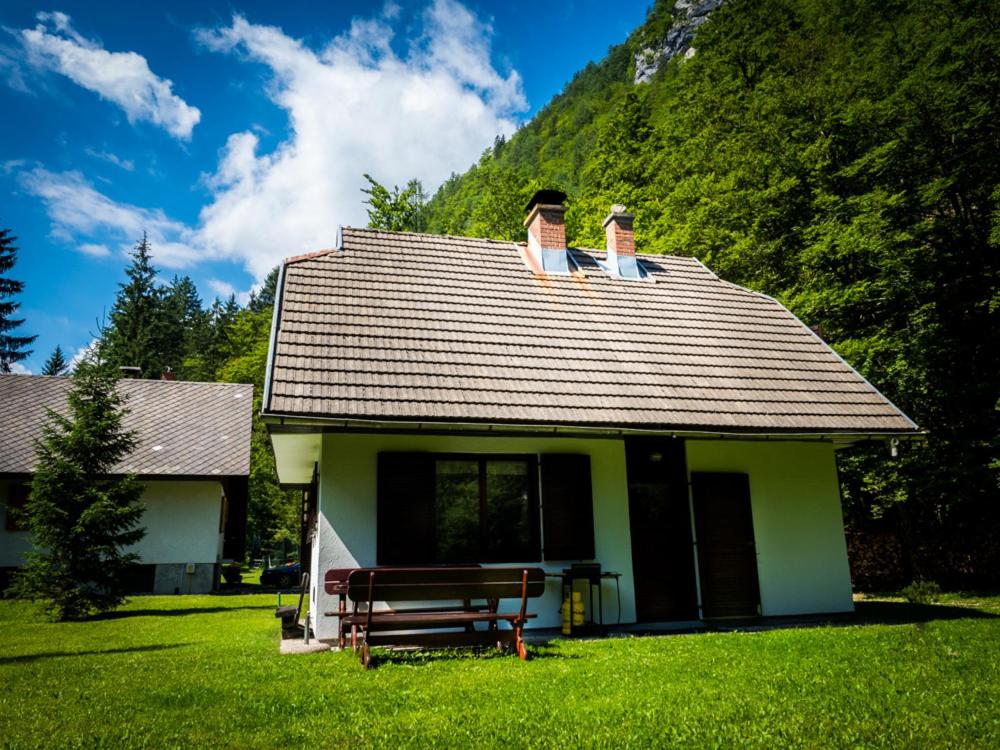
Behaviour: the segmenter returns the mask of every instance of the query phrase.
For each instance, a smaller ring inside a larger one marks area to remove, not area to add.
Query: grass
[[[383,656],[377,668],[365,673],[350,652],[279,656],[277,622],[272,615],[274,595],[138,597],[116,615],[87,623],[39,623],[29,605],[0,601],[0,747],[215,747],[594,747],[1000,747],[1000,597],[946,597],[948,606],[917,608],[889,602],[859,604],[881,617],[921,620],[896,624],[803,627],[750,633],[721,633],[559,642],[532,648],[533,659],[525,664],[510,656],[435,653]]]

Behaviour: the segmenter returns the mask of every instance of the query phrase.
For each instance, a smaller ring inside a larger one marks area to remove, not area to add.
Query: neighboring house
[[[919,434],[918,427],[777,301],[723,281],[694,258],[634,254],[632,217],[616,206],[606,221],[608,252],[566,248],[561,194],[542,192],[528,205],[528,244],[343,228],[338,248],[289,259],[281,270],[263,406],[283,484],[311,489],[306,495],[314,614],[337,609],[321,589],[326,569],[380,564],[531,563],[556,572],[574,562],[597,561],[604,570],[620,573],[620,613],[613,581],[603,583],[604,620],[611,623],[842,612],[854,609],[834,451],[861,440],[889,440]],[[559,625],[560,586],[554,579],[538,607],[537,627]],[[334,637],[336,621],[321,615],[313,624],[320,638]]]
[[[136,432],[139,443],[133,454],[116,468],[116,473],[135,473],[144,485],[142,526],[146,528],[146,536],[133,548],[142,557],[130,587],[137,593],[204,593],[213,590],[219,578],[218,564],[221,558],[243,559],[253,397],[251,385],[120,379],[119,392],[126,397],[124,427]],[[36,463],[35,440],[40,439],[48,408],[66,414],[71,378],[0,374],[0,529],[0,571],[6,579],[13,568],[23,564],[23,554],[30,548],[29,534],[18,526],[7,508],[25,504]]]

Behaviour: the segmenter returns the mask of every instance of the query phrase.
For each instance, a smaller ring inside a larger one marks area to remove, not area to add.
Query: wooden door
[[[697,619],[696,589],[684,449],[683,441],[669,438],[631,438],[626,441],[626,455],[634,587],[638,620],[648,622]]]
[[[738,473],[706,473],[696,472],[691,475],[703,617],[707,618],[750,617],[759,615],[760,595],[748,475]]]

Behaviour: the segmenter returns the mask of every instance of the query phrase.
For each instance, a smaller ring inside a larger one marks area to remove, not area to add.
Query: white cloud
[[[39,167],[20,173],[20,185],[44,202],[53,227],[51,232],[58,238],[73,242],[82,237],[93,241],[80,243],[77,248],[84,252],[84,245],[92,247],[105,243],[97,240],[108,238],[119,245],[123,251],[129,249],[147,231],[156,263],[168,268],[182,268],[203,259],[206,253],[198,247],[193,231],[182,223],[170,219],[159,209],[147,209],[115,201],[96,190],[79,172],[54,173]]]
[[[105,244],[95,243],[83,243],[76,248],[80,252],[93,257],[107,257],[111,255],[111,251]]]
[[[33,373],[28,368],[17,362],[9,363],[9,373],[17,375],[30,375]]]
[[[405,56],[397,55],[390,46],[399,9],[391,4],[376,18],[354,20],[348,30],[317,52],[274,27],[253,24],[237,14],[229,26],[196,32],[198,41],[212,51],[234,53],[269,67],[272,77],[267,93],[288,114],[292,135],[270,153],[259,153],[260,139],[250,130],[230,135],[216,171],[205,180],[212,191],[212,202],[201,211],[200,241],[220,254],[242,260],[254,276],[260,280],[281,257],[332,245],[339,224],[366,224],[361,188],[365,171],[387,184],[402,184],[416,176],[431,190],[453,173],[470,165],[498,133],[510,134],[516,127],[516,114],[526,107],[518,73],[500,74],[490,62],[490,28],[454,0],[435,0],[422,16],[422,27],[409,42]]]
[[[112,152],[102,151],[97,151],[91,148],[86,148],[84,153],[96,159],[102,160],[119,167],[122,169],[130,172],[134,170],[134,161],[127,159],[122,159]]]
[[[232,295],[236,295],[236,289],[232,284],[218,279],[210,279],[207,283],[208,286],[217,297],[223,298],[227,298]]]
[[[173,82],[156,76],[150,69],[147,60],[136,52],[109,52],[98,43],[82,36],[73,28],[70,17],[58,11],[37,13],[38,24],[32,29],[20,30],[20,39],[25,51],[25,62],[34,67],[50,70],[66,76],[82,87],[94,92],[122,108],[131,124],[139,120],[148,121],[163,128],[174,137],[187,140],[201,117],[200,111],[173,93]]]
[[[67,372],[71,373],[75,370],[78,364],[85,360],[89,359],[97,353],[100,344],[99,339],[94,338],[86,345],[77,349],[68,364]]]
[[[468,167],[497,134],[511,134],[526,104],[517,72],[501,73],[491,64],[491,29],[455,0],[433,0],[401,56],[393,50],[394,24],[403,25],[398,7],[389,4],[376,18],[355,19],[347,30],[316,51],[274,27],[253,24],[237,14],[228,26],[196,32],[196,39],[206,48],[267,66],[272,75],[266,91],[274,103],[289,114],[290,136],[269,153],[260,153],[260,139],[249,122],[245,131],[229,135],[215,171],[202,180],[211,194],[195,226],[184,225],[159,211],[112,201],[76,172],[53,173],[39,167],[21,174],[22,185],[45,201],[56,236],[77,244],[108,244],[105,233],[127,248],[147,229],[157,263],[176,268],[207,259],[229,259],[243,264],[259,283],[281,258],[333,245],[339,224],[364,225],[367,221],[361,190],[365,171],[388,185],[401,184],[416,176],[431,192],[453,172]],[[49,22],[72,43],[80,43],[68,20],[53,17]]]

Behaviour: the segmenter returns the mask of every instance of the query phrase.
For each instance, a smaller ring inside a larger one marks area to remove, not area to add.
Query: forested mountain
[[[613,202],[635,211],[638,250],[699,257],[723,278],[777,297],[930,433],[925,444],[903,445],[894,461],[885,446],[855,448],[840,460],[847,519],[854,530],[881,528],[898,541],[874,550],[870,533],[854,552],[857,574],[864,579],[866,558],[887,571],[898,554],[901,575],[934,577],[945,583],[997,582],[1000,572],[1000,267],[1000,5],[990,0],[731,0],[696,4],[658,1],[644,24],[600,63],[590,65],[507,142],[499,138],[465,174],[453,176],[424,207],[420,221],[431,232],[523,240],[523,205],[536,187],[559,187],[568,193],[567,238],[579,246],[603,248],[601,221]]]

